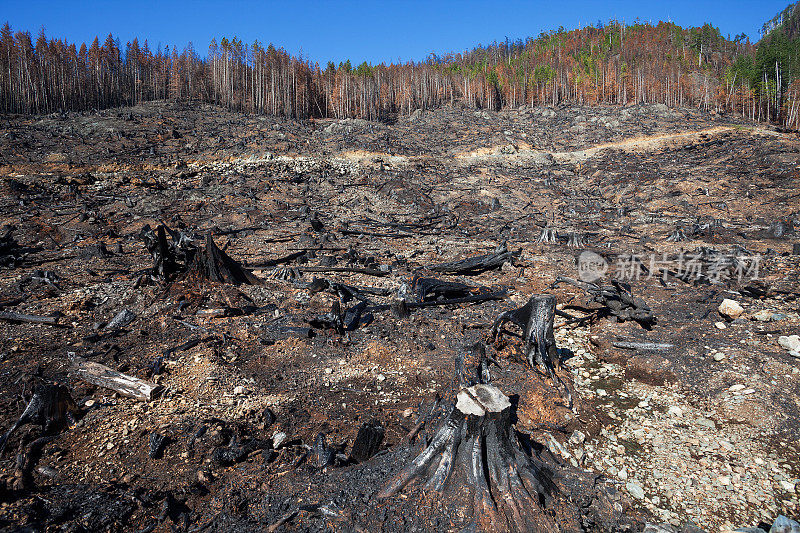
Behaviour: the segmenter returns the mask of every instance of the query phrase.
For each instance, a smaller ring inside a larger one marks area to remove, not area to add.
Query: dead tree
[[[571,392],[556,373],[560,368],[560,360],[554,334],[554,323],[556,300],[554,295],[532,295],[527,303],[519,308],[501,313],[494,322],[491,332],[491,338],[495,342],[499,339],[504,324],[511,323],[520,328],[523,332],[525,358],[531,367],[538,368],[545,372],[551,379],[556,386],[560,388],[566,397],[570,406],[572,405]]]

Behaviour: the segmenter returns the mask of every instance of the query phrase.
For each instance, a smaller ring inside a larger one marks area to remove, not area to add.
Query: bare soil
[[[17,458],[42,431],[31,423],[12,434],[0,461],[0,527],[12,530],[265,530],[444,531],[462,528],[470,519],[432,504],[416,486],[382,503],[373,497],[430,436],[454,394],[454,358],[469,345],[482,341],[499,364],[491,367],[494,385],[518,402],[516,428],[565,469],[592,473],[592,481],[613,491],[613,521],[583,525],[583,529],[641,528],[645,522],[693,523],[707,531],[769,523],[780,513],[796,518],[800,509],[800,360],[778,345],[778,337],[799,333],[800,138],[723,116],[660,106],[535,108],[498,112],[443,108],[381,124],[359,120],[300,122],[230,113],[210,105],[156,102],[133,108],[40,117],[0,116],[0,226],[8,225],[15,244],[0,260],[0,311],[57,318],[57,325],[0,321],[0,430],[12,427],[37,383],[67,384],[81,417],[45,444],[28,482],[20,481]],[[392,303],[417,274],[509,291],[503,300],[414,308],[407,319],[379,309],[344,334],[308,324],[340,300],[333,292],[308,290],[314,277],[375,290],[363,293],[376,305]],[[152,260],[139,235],[143,227],[161,224],[183,232],[201,246],[208,232],[230,257],[250,268],[263,283],[233,286],[187,276],[168,281],[151,279]],[[573,392],[574,411],[551,381],[527,365],[519,342],[487,343],[494,318],[538,293],[556,294],[559,310],[579,320],[556,318],[556,339],[565,365],[561,375]],[[577,278],[579,257],[590,250],[608,262],[605,282],[623,274],[632,253],[645,265],[626,281],[658,319],[652,329],[592,312],[600,306],[574,285],[551,286],[558,276]],[[69,358],[76,355],[164,387],[150,403],[127,398],[77,379]],[[502,243],[522,254],[500,267],[472,276],[436,274],[429,266],[491,252]],[[386,430],[379,453],[358,465],[345,462],[361,424],[375,420]],[[690,256],[707,277],[685,279],[661,273],[659,265],[675,272]],[[338,459],[321,468],[315,458],[319,433]],[[717,312],[724,297],[738,301],[745,311],[733,321]],[[103,327],[124,308],[137,317],[119,331]],[[665,350],[633,350],[614,347],[622,341],[670,344]],[[160,458],[149,455],[152,434],[168,437]],[[404,439],[420,418],[428,423],[412,446]],[[560,242],[538,243],[544,227],[556,229]],[[219,450],[245,448],[234,461],[220,460]],[[426,417],[437,395],[445,401]],[[283,264],[270,261],[304,251]],[[679,229],[683,240],[667,240]]]

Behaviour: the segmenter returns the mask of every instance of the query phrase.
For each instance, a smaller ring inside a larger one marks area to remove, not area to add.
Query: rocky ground
[[[74,420],[41,441],[42,426],[26,423],[10,435],[0,462],[0,523],[5,529],[124,530],[457,530],[461,518],[431,504],[414,487],[380,503],[375,493],[408,459],[455,395],[454,358],[475,342],[486,343],[494,385],[515,399],[516,427],[567,472],[586,472],[611,495],[608,521],[582,524],[584,529],[643,528],[647,522],[714,531],[770,525],[779,514],[797,519],[799,508],[800,371],[799,306],[800,138],[728,117],[660,106],[535,108],[498,112],[443,108],[380,124],[358,120],[299,122],[229,113],[212,106],[158,102],[144,106],[81,114],[0,118],[0,314],[0,429],[10,429],[39,385],[62,383],[75,403]],[[142,239],[141,230],[163,224],[203,245],[207,236],[258,277],[258,284],[215,283],[189,273],[164,279],[152,273],[153,259]],[[574,407],[551,381],[523,360],[520,340],[490,341],[494,318],[543,292],[557,297],[556,340]],[[406,318],[388,307],[412,291],[415,274],[504,292],[500,299],[415,307]],[[623,280],[651,311],[656,322],[617,319],[583,287],[555,282],[559,276],[605,284]],[[151,401],[141,401],[89,383],[76,372],[76,356],[161,386]],[[504,243],[513,254],[496,268],[471,275],[451,275],[430,270],[436,264],[491,252]],[[370,304],[345,332],[317,319],[338,304],[351,311],[356,303],[329,283],[358,287]],[[352,444],[364,423],[384,431],[377,456],[356,458]],[[120,327],[107,325],[125,309],[131,318]],[[407,436],[420,421],[426,424],[410,447]]]

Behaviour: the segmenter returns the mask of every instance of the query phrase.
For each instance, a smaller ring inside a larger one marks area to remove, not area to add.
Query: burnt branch
[[[496,248],[494,252],[457,261],[430,266],[429,269],[436,272],[449,274],[476,275],[489,270],[499,268],[506,262],[517,258],[520,254],[521,250],[514,251],[509,251],[505,243]]]

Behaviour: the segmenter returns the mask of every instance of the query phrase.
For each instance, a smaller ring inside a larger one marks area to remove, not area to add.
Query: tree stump
[[[510,532],[542,532],[559,530],[552,518],[545,511],[556,489],[550,480],[546,469],[540,468],[535,459],[524,452],[512,427],[512,405],[508,397],[492,385],[479,384],[459,390],[456,404],[425,449],[384,486],[378,495],[378,499],[385,499],[397,493],[415,479],[425,479],[425,490],[437,492],[440,502],[447,499],[446,492],[451,489],[460,493],[466,489],[472,492],[472,523],[470,529]]]
[[[189,270],[197,274],[202,278],[219,283],[227,283],[235,285],[246,284],[254,285],[261,284],[261,280],[250,271],[239,264],[218,247],[213,240],[210,231],[206,237],[205,249],[197,251]]]
[[[554,334],[554,323],[556,300],[554,295],[532,295],[527,303],[520,308],[502,313],[496,319],[491,331],[491,338],[496,342],[502,332],[502,326],[509,322],[516,325],[523,331],[524,345],[524,354],[530,366],[544,371],[567,399],[568,405],[572,408],[572,397],[569,389],[556,373],[560,368],[560,360]]]

